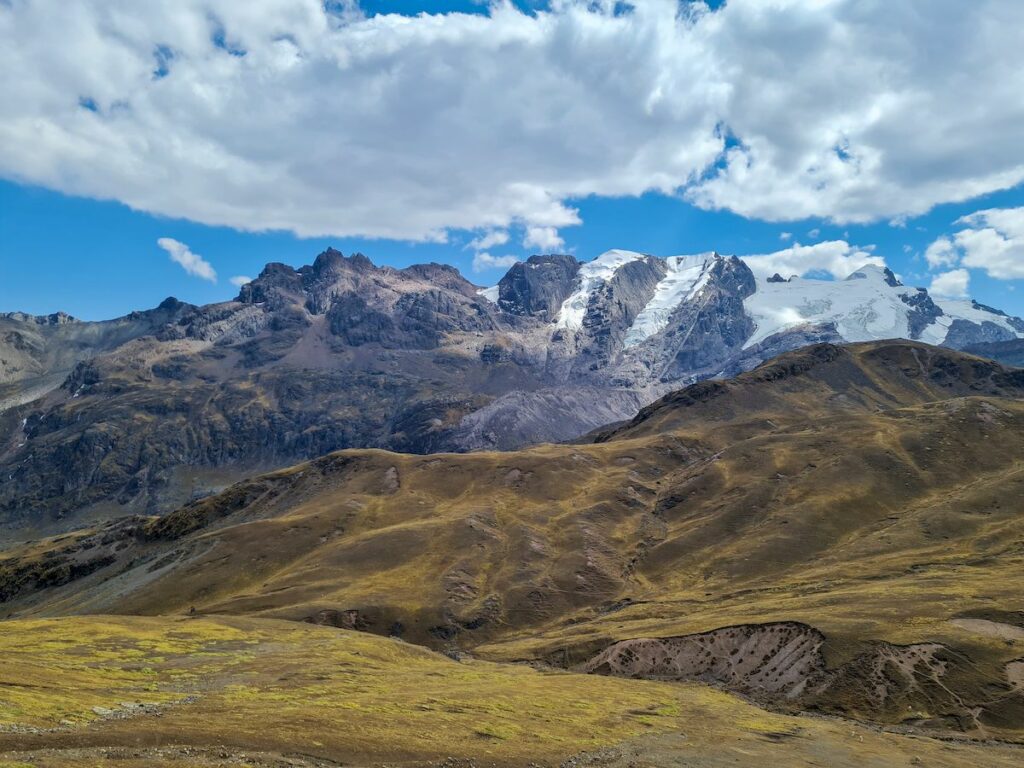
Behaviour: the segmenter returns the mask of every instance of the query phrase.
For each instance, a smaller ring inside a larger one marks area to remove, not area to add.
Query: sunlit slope
[[[473,755],[512,758],[549,757],[679,726],[682,707],[717,706],[707,725],[723,724],[732,713],[760,719],[757,711],[718,693],[560,673],[539,673],[527,667],[497,665],[476,661],[459,662],[403,642],[363,634],[289,623],[239,619],[196,620],[119,617],[0,622],[0,652],[5,660],[0,720],[0,750],[13,744],[100,745],[138,738],[147,743],[225,744],[249,748],[402,759]],[[13,725],[42,732],[9,733]]]
[[[601,764],[663,765],[669,762],[708,767],[774,758],[789,766],[819,765],[826,755],[830,766],[907,766],[915,756],[930,766],[1013,766],[1020,750],[976,744],[953,744],[882,733],[848,723],[771,714],[729,695],[698,684],[680,685],[553,672],[470,660],[459,662],[398,641],[324,627],[242,618],[193,619],[183,618],[90,617],[0,623],[0,653],[4,660],[0,690],[0,765],[89,766],[115,758],[118,765],[335,765],[416,765],[468,759],[477,765],[555,765],[584,749],[603,756]]]
[[[939,721],[959,728],[1015,731],[1024,724],[1014,662],[1022,656],[1024,570],[1024,402],[1018,399],[1020,374],[971,357],[908,343],[822,347],[789,354],[725,386],[725,394],[702,401],[700,385],[664,402],[626,429],[597,444],[541,447],[512,453],[412,456],[376,451],[346,451],[244,483],[160,519],[141,518],[8,552],[0,560],[0,590],[12,615],[84,613],[220,613],[329,623],[503,660],[543,659],[567,666],[582,663],[616,641],[639,637],[669,637],[766,622],[799,622],[823,634],[827,664],[872,664],[877,645],[939,644],[949,653],[948,676],[935,684],[957,690],[952,700],[910,683],[868,707],[855,689],[833,697],[831,710],[889,721]],[[978,707],[987,714],[978,721],[960,719]]]
[[[708,380],[677,391],[641,410],[631,422],[598,435],[602,441],[680,432],[700,436],[717,444],[727,445],[735,439],[817,419],[879,411],[922,404],[963,396],[992,395],[1015,398],[1024,397],[1024,369],[1006,368],[993,361],[937,347],[908,342],[882,342],[841,346],[818,344],[778,356],[747,373],[728,380]]]

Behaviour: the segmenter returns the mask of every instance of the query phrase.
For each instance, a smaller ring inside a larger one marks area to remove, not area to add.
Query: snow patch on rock
[[[1011,322],[1010,318],[1004,315],[989,311],[975,304],[969,299],[963,300],[940,298],[936,297],[932,300],[943,310],[944,316],[940,317],[921,334],[921,341],[938,345],[945,341],[947,332],[953,321],[958,320],[963,320],[978,324],[993,323],[1009,331],[1018,337],[1024,337]]]
[[[575,331],[581,328],[591,296],[625,264],[646,258],[640,253],[615,249],[605,252],[592,261],[582,264],[578,273],[576,290],[563,302],[555,322],[557,327]]]
[[[694,256],[674,256],[665,259],[667,274],[657,285],[654,295],[634,321],[624,339],[624,346],[628,348],[639,344],[663,330],[668,324],[670,317],[680,305],[695,298],[707,284],[710,277],[710,270],[714,262],[715,253],[708,253]]]

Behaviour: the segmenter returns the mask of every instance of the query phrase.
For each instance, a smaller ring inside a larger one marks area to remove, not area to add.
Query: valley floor
[[[710,686],[618,679],[467,659],[456,660],[398,640],[300,623],[232,617],[92,617],[3,621],[0,632],[0,768],[68,766],[302,766],[567,766],[617,768],[672,765],[705,768],[773,763],[780,766],[1016,766],[1024,763],[1024,748],[1012,744],[941,740],[889,732],[838,719],[773,713]]]

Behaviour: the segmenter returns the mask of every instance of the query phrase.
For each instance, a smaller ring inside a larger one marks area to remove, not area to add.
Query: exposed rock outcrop
[[[512,266],[498,284],[498,305],[503,311],[514,315],[538,317],[546,321],[553,321],[571,290],[580,265],[574,257],[569,255],[533,255],[525,262],[520,262]]]

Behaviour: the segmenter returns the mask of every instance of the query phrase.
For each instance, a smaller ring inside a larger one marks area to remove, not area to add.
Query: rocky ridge
[[[1010,343],[1024,334],[1024,322],[976,303],[933,300],[924,290],[905,288],[891,272],[866,267],[845,281],[759,280],[741,259],[713,254],[665,258],[614,250],[586,264],[569,255],[539,255],[513,266],[497,285],[486,289],[468,282],[451,266],[376,267],[367,257],[327,250],[302,269],[271,263],[231,301],[200,307],[169,299],[156,308],[104,323],[83,323],[61,315],[39,318],[16,314],[0,316],[0,478],[0,527],[42,531],[65,528],[82,514],[98,517],[165,511],[251,473],[348,447],[377,447],[417,453],[514,448],[531,443],[569,440],[614,421],[627,419],[663,394],[700,380],[749,370],[770,356],[811,343],[903,337],[959,346],[984,342]]]

